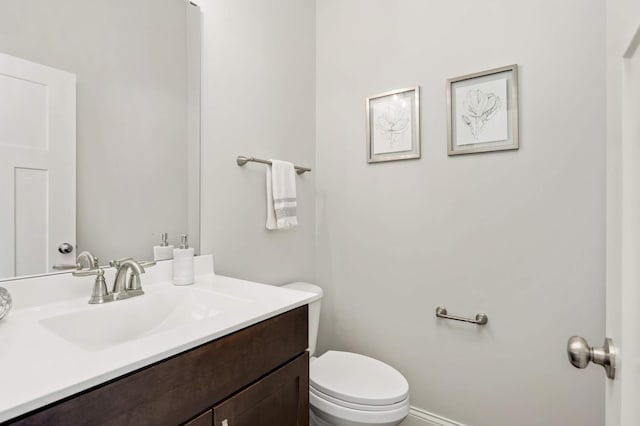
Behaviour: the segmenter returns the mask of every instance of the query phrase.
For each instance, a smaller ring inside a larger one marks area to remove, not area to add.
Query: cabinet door
[[[204,413],[184,424],[183,426],[212,426],[213,422],[212,410],[209,410]]]
[[[214,407],[214,426],[308,426],[309,422],[309,359],[307,352],[235,395]]]

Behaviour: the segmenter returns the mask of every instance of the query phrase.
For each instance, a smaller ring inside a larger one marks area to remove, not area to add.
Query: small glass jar
[[[12,299],[10,293],[4,288],[0,286],[0,320],[4,318],[8,314],[11,309],[12,305]]]

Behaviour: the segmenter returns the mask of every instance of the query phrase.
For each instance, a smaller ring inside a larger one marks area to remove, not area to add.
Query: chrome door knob
[[[62,254],[68,254],[72,252],[74,248],[72,244],[68,243],[64,242],[66,243],[61,243],[58,247],[58,251]]]
[[[574,367],[582,369],[588,366],[589,362],[604,366],[607,377],[611,379],[615,379],[615,350],[611,338],[606,338],[602,348],[598,348],[590,347],[585,339],[579,336],[573,336],[568,340],[567,347],[567,351],[569,360]]]

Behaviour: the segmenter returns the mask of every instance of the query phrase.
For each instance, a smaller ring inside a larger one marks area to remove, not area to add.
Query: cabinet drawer
[[[305,352],[308,344],[307,305],[305,305],[173,357],[77,395],[14,420],[14,424],[25,425],[153,425],[175,425],[183,423],[210,408],[224,399],[299,355]]]

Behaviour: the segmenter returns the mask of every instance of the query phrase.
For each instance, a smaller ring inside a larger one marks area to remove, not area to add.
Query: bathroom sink
[[[51,317],[40,320],[40,324],[56,335],[72,343],[89,351],[97,351],[135,339],[169,330],[203,320],[246,305],[250,301],[220,293],[196,288],[172,287],[164,290],[146,294],[142,296],[101,305],[91,305],[74,312]]]

